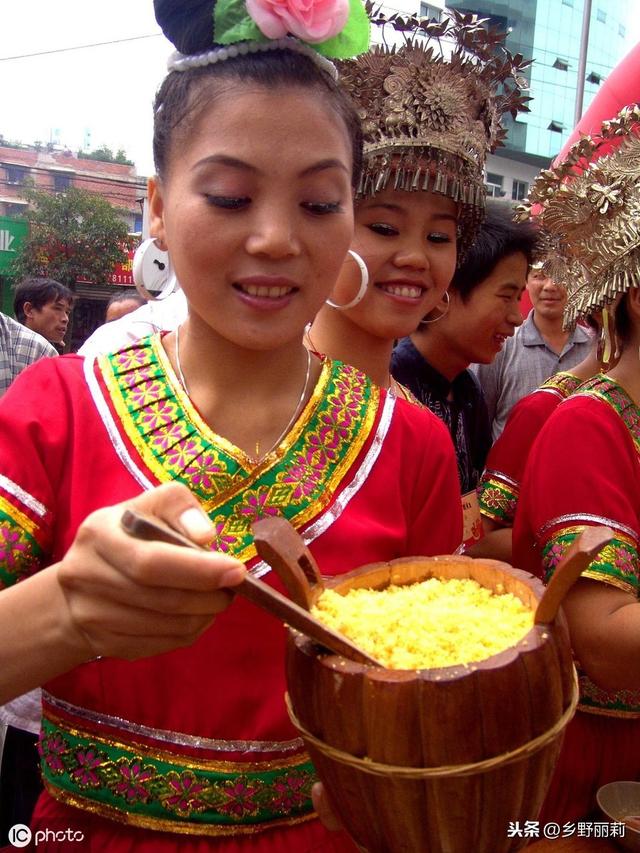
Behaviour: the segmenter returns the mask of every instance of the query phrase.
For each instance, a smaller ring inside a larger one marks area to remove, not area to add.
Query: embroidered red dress
[[[576,390],[582,381],[569,372],[561,372],[551,377],[532,393],[523,398],[512,409],[503,431],[489,452],[485,468],[477,488],[480,513],[502,526],[512,527],[519,496],[520,486],[530,450],[541,428],[559,404]]]
[[[517,566],[549,580],[562,554],[585,526],[604,524],[612,528],[616,537],[583,574],[592,579],[621,588],[637,597],[640,586],[639,540],[640,536],[640,412],[621,386],[602,375],[587,381],[570,399],[560,405],[544,427],[531,452],[519,502],[514,529],[514,561]],[[595,807],[595,793],[600,786],[614,780],[640,780],[640,691],[626,691],[612,694],[593,684],[577,663],[581,694],[579,710],[569,726],[556,773],[540,821],[571,821],[584,816]]]
[[[72,356],[53,360],[24,372],[0,404],[0,579],[6,586],[63,556],[81,521],[96,508],[122,501],[160,483],[175,479],[187,484],[201,500],[217,530],[217,548],[238,556],[277,588],[278,580],[256,557],[248,527],[255,517],[281,513],[300,529],[325,575],[339,574],[366,563],[407,555],[451,553],[461,541],[461,518],[455,459],[448,433],[437,418],[379,390],[354,368],[327,361],[309,403],[280,447],[259,466],[206,426],[180,387],[158,337],[151,337],[115,354],[87,360]],[[95,851],[219,850],[295,851],[354,850],[347,837],[326,832],[312,812],[309,798],[314,770],[284,710],[284,629],[275,619],[238,597],[193,647],[134,662],[101,658],[45,685],[41,742],[42,767],[46,788],[34,815],[34,829],[70,827],[83,832]]]

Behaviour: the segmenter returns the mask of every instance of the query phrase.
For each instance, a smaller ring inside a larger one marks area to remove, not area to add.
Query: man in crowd
[[[24,279],[16,288],[14,296],[14,312],[18,321],[28,328],[41,335],[53,345],[60,348],[64,347],[64,337],[66,332],[73,303],[73,293],[61,283],[53,279],[33,277]]]
[[[58,354],[53,346],[40,335],[28,329],[6,315],[0,312],[0,397],[4,394],[11,383],[22,370],[42,357],[55,356]]]
[[[521,327],[511,339],[506,342],[502,350],[491,364],[482,363],[473,365],[484,393],[492,426],[493,441],[501,434],[510,411],[516,402],[536,389],[547,379],[555,373],[568,370],[585,359],[592,345],[592,336],[579,325],[570,333],[563,330],[563,312],[567,298],[566,292],[542,271],[542,264],[538,263],[531,269],[527,279],[527,287],[533,307]]]
[[[146,300],[142,297],[133,289],[128,288],[112,295],[107,303],[105,317],[105,323],[110,323],[136,310],[146,304]]]

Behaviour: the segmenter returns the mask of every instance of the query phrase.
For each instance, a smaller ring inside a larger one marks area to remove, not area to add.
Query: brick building
[[[0,215],[6,237],[0,243],[0,309],[11,314],[13,284],[8,275],[12,255],[19,243],[13,233],[28,207],[24,194],[24,186],[31,185],[40,190],[59,192],[75,187],[98,194],[120,211],[130,233],[142,234],[143,205],[146,194],[146,179],[137,175],[134,166],[125,164],[78,157],[70,151],[48,146],[15,145],[4,143],[0,136]],[[75,349],[104,319],[104,303],[114,291],[133,284],[129,263],[115,270],[109,282],[77,282],[76,290],[78,298],[74,309],[71,348]]]

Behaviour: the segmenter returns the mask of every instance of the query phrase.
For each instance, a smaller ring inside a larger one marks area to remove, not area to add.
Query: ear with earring
[[[152,237],[142,242],[135,252],[132,267],[134,281],[136,288],[142,297],[149,301],[157,301],[167,298],[176,288],[177,282],[168,253],[161,245],[158,238]]]
[[[448,291],[445,291],[443,295],[443,299],[446,303],[445,309],[436,317],[431,319],[425,318],[419,322],[419,326],[427,325],[438,321],[442,319],[448,313],[450,306],[450,296]]]
[[[329,298],[326,300],[326,304],[335,309],[342,310],[350,309],[360,303],[366,294],[369,281],[369,274],[365,263],[361,256],[352,250],[348,250],[348,254],[353,258],[359,268],[360,276],[360,283],[358,291],[355,297],[350,301],[342,305],[335,302]]]

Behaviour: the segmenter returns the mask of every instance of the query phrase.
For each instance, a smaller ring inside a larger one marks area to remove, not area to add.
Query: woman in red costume
[[[593,350],[584,360],[569,371],[553,375],[536,390],[519,401],[513,408],[507,420],[505,428],[489,452],[485,469],[478,485],[478,502],[485,535],[478,546],[471,552],[473,556],[486,556],[512,563],[512,530],[519,497],[520,488],[530,450],[541,429],[560,403],[574,393],[584,381],[600,371],[595,344]]]
[[[157,18],[180,52],[156,99],[154,150],[158,175],[149,184],[150,232],[168,253],[189,302],[189,317],[176,331],[145,339],[113,354],[90,358],[71,356],[36,365],[11,388],[0,408],[0,581],[0,702],[43,684],[41,759],[46,790],[36,808],[32,829],[50,832],[41,849],[65,849],[64,830],[82,833],[91,850],[347,851],[354,847],[346,835],[326,832],[309,802],[314,772],[284,709],[284,626],[229,592],[247,569],[279,589],[279,581],[256,556],[249,525],[257,518],[281,513],[299,529],[327,576],[401,555],[451,553],[461,539],[460,503],[453,450],[446,430],[434,417],[382,391],[354,368],[314,358],[303,346],[303,331],[331,291],[353,236],[352,188],[360,168],[359,130],[352,108],[334,82],[331,64],[303,42],[311,40],[329,56],[350,13],[349,34],[368,27],[363,10],[337,4],[329,20],[279,21],[259,7],[254,19],[234,17],[229,4],[156,2]],[[153,515],[211,548],[209,553],[131,539],[119,527],[126,505]],[[339,45],[341,55],[366,48],[366,38]],[[269,41],[257,27],[272,37],[298,30],[304,38]]]
[[[640,371],[637,366],[640,337],[640,228],[636,211],[640,198],[640,109],[633,107],[605,125],[597,137],[580,141],[563,165],[539,177],[528,200],[543,205],[538,217],[544,230],[558,242],[558,251],[564,256],[569,298],[564,321],[569,325],[602,309],[602,358],[605,365],[620,357],[610,372],[590,378],[569,399],[559,405],[542,430],[529,456],[514,525],[514,563],[549,580],[563,553],[586,525],[608,525],[615,537],[586,570],[563,602],[580,679],[581,699],[578,712],[569,727],[554,780],[540,820],[564,822],[582,818],[595,808],[595,793],[601,785],[617,779],[640,780],[640,606],[638,602],[640,521]],[[613,141],[618,144],[614,152],[598,157]]]

